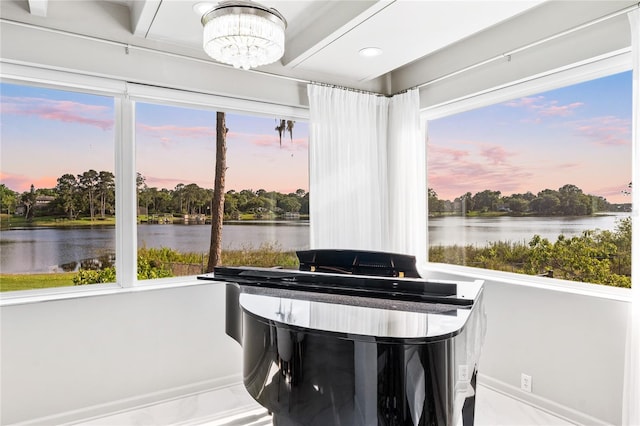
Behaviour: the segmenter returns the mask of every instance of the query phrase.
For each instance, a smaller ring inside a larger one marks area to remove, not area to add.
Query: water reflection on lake
[[[503,216],[490,218],[486,217],[445,217],[429,219],[429,245],[465,245],[469,244],[483,246],[490,242],[500,241],[509,242],[529,242],[533,235],[537,234],[554,242],[560,234],[571,237],[580,235],[583,231],[596,229],[613,231],[621,218],[629,217],[629,213],[613,214],[607,215],[564,217],[513,217]]]
[[[0,270],[4,273],[44,272],[74,270],[81,266],[80,262],[111,262],[115,251],[115,228],[98,226],[89,228],[40,228],[16,229],[0,232]],[[551,218],[521,217],[473,218],[453,217],[433,218],[429,219],[429,244],[434,245],[470,244],[483,245],[491,241],[528,242],[535,233],[555,241],[558,235],[575,236],[588,229],[603,229],[614,230],[619,218],[628,217],[627,213],[600,216]],[[309,249],[309,227],[307,221],[274,221],[270,222],[226,222],[223,229],[223,249],[257,248],[264,244],[274,244],[284,250]],[[150,248],[169,247],[186,252],[208,252],[210,236],[210,225],[175,225],[143,224],[138,226],[138,246]]]

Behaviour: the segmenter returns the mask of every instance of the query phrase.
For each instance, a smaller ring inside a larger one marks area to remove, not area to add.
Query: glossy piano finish
[[[413,311],[385,310],[377,307],[346,305],[279,297],[269,291],[270,295],[254,294],[240,294],[240,302],[243,312],[242,344],[244,349],[244,382],[249,393],[261,404],[272,412],[275,425],[455,425],[466,398],[472,395],[471,380],[474,376],[477,360],[474,346],[482,312],[466,308],[439,306],[436,310],[413,307]],[[466,378],[459,375],[466,370]],[[472,411],[473,404],[466,403]],[[465,423],[472,424],[472,417]]]
[[[485,330],[482,281],[465,282],[431,281],[420,279],[415,271],[415,259],[405,255],[352,251],[321,251],[299,252],[302,271],[243,267],[239,268],[223,267],[198,278],[226,282],[226,332],[243,346],[244,382],[249,393],[272,413],[274,425],[456,425],[461,415],[465,426],[473,425],[476,371]]]

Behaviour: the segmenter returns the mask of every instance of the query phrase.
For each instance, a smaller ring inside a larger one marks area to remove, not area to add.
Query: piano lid
[[[421,278],[416,268],[416,260],[414,256],[394,253],[357,250],[317,249],[315,250],[297,251],[301,271],[322,272],[346,274],[375,276]]]
[[[289,290],[407,301],[439,303],[472,306],[479,290],[477,285],[448,281],[433,281],[421,279],[415,267],[415,257],[390,253],[347,250],[311,250],[298,252],[301,266],[299,270],[294,270],[252,267],[216,267],[213,274],[207,274],[197,277],[201,279],[229,282],[242,286]]]

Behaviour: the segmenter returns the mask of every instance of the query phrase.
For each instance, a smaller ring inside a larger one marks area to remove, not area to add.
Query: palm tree
[[[226,136],[229,130],[226,126],[226,117],[224,112],[216,112],[216,159],[215,168],[214,187],[211,205],[211,234],[208,263],[207,264],[206,272],[213,272],[214,267],[220,263],[222,248],[222,230],[224,211],[224,194],[226,163]]]
[[[292,134],[294,126],[295,121],[289,120],[280,119],[280,124],[274,129],[279,132],[280,147],[282,144],[282,136],[285,131],[285,130],[289,132],[291,141],[292,141]]]
[[[206,272],[213,272],[215,266],[219,264],[221,260],[222,244],[222,230],[224,214],[224,210],[226,161],[226,136],[229,130],[226,126],[226,116],[224,112],[216,112],[216,159],[215,168],[214,187],[211,205],[211,234],[208,263],[207,262]],[[292,134],[295,122],[291,120],[280,120],[280,125],[274,129],[279,132],[280,138],[280,146],[282,141],[282,135],[286,129],[289,133],[292,142]]]

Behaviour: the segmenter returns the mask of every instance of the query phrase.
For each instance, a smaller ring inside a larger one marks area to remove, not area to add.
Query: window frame
[[[281,117],[309,121],[309,109],[245,99],[193,92],[170,88],[151,86],[119,80],[15,64],[3,64],[0,70],[0,83],[27,85],[113,97],[114,101],[114,164],[116,179],[116,272],[116,283],[4,292],[0,294],[0,306],[12,305],[81,297],[98,296],[116,293],[169,288],[175,286],[196,285],[206,283],[191,277],[179,277],[144,280],[137,280],[137,238],[131,236],[137,235],[136,206],[136,177],[135,110],[137,101],[157,104],[195,108],[258,116]]]
[[[116,249],[119,271],[116,283],[98,285],[14,291],[0,294],[0,306],[109,294],[117,292],[133,292],[179,286],[203,284],[192,277],[179,277],[167,279],[138,281],[136,275],[137,240],[126,235],[136,235],[135,210],[135,146],[134,142],[135,120],[135,101],[140,101],[209,109],[219,111],[271,116],[276,115],[309,120],[309,109],[245,99],[193,92],[170,88],[149,86],[114,79],[16,64],[3,63],[0,72],[0,81],[17,84],[28,84],[55,89],[76,91],[115,97],[115,137],[116,205],[118,219],[116,223]],[[476,108],[621,72],[632,69],[630,48],[615,52],[472,95],[420,110],[422,123],[439,118]],[[522,285],[529,285],[550,290],[577,293],[590,296],[629,301],[631,297],[631,290],[553,279],[551,287],[549,278],[523,277],[514,273],[487,270],[462,266],[431,263],[427,260],[425,266],[427,271],[440,271]],[[633,246],[633,252],[640,252],[640,247]],[[634,211],[638,209],[638,203],[634,203]]]
[[[632,70],[631,48],[624,49],[534,76],[529,78],[441,104],[421,109],[421,121],[426,124],[424,138],[428,144],[428,125],[429,121],[523,97],[580,83]],[[588,283],[570,281],[554,278],[532,276],[509,272],[430,262],[427,255],[426,270],[430,271],[448,273],[517,285],[522,285],[551,290],[624,301],[631,301],[631,289],[599,285]],[[639,149],[640,142],[632,140],[632,149]],[[634,213],[639,209],[637,200],[631,207]],[[632,253],[640,252],[640,247],[632,245]],[[640,166],[632,163],[632,176],[635,168]],[[429,235],[427,230],[427,249]],[[428,169],[427,171],[427,187],[428,185]]]

